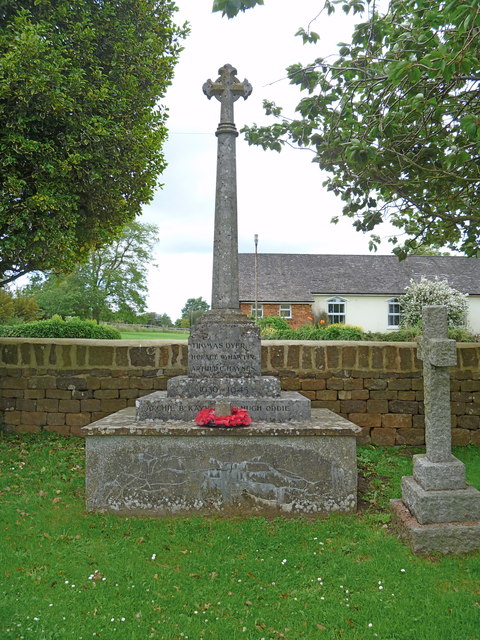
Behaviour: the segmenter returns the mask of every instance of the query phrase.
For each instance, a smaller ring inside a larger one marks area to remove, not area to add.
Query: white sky
[[[180,316],[180,311],[188,298],[202,297],[211,303],[211,260],[213,236],[216,160],[216,129],[220,115],[220,103],[214,99],[209,101],[202,92],[202,85],[209,78],[216,80],[219,68],[228,62],[237,68],[240,81],[246,77],[253,87],[252,96],[235,102],[235,118],[237,129],[248,123],[267,124],[274,120],[263,115],[262,100],[270,99],[285,107],[284,114],[292,116],[301,94],[285,80],[285,67],[297,62],[310,63],[317,57],[336,53],[336,43],[349,40],[352,22],[339,8],[335,16],[322,15],[311,28],[322,36],[318,45],[302,45],[302,39],[294,36],[299,27],[306,28],[324,3],[319,0],[265,0],[265,6],[250,10],[231,21],[211,12],[212,0],[178,0],[177,23],[188,20],[192,29],[175,71],[174,80],[163,103],[168,106],[170,115],[167,125],[171,135],[164,151],[169,166],[161,177],[163,188],[158,190],[152,203],[145,207],[141,221],[158,224],[160,240],[155,257],[157,266],[150,271],[148,310],[169,314],[173,321]],[[284,149],[280,154],[248,145],[241,134],[237,140],[237,168],[239,252],[254,251],[254,233],[259,235],[258,252],[367,254],[369,236],[355,232],[350,221],[341,219],[338,225],[329,224],[331,217],[341,213],[341,201],[322,187],[323,176],[316,164],[311,163],[312,152],[305,150]],[[379,253],[390,253],[390,245],[383,241]],[[378,232],[386,238],[389,231],[386,226]]]

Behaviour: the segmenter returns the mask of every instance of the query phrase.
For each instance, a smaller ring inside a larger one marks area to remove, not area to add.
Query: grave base
[[[131,407],[84,427],[86,438],[86,498],[88,511],[112,512],[128,515],[164,516],[200,514],[322,514],[335,511],[350,512],[356,510],[357,493],[356,436],[360,428],[328,410],[312,410],[312,419],[293,423],[257,422],[247,427],[225,428],[198,427],[193,421],[135,421],[135,410]]]
[[[420,524],[410,512],[403,500],[397,499],[390,502],[393,522],[398,534],[403,541],[408,544],[415,554],[426,554],[434,552],[445,554],[460,554],[480,550],[480,521],[436,523],[432,524]]]

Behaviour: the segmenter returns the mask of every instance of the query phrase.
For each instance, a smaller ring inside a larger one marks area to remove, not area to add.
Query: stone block
[[[308,379],[306,380],[302,380],[301,385],[301,389],[304,390],[324,390],[326,385],[325,380],[321,379]]]
[[[282,390],[287,391],[297,391],[301,389],[301,382],[298,378],[290,377],[284,377],[284,376],[280,378]]]
[[[332,401],[337,400],[338,394],[336,390],[332,389],[327,389],[325,390],[320,390],[316,392],[316,399],[321,400],[328,401]]]
[[[413,476],[415,481],[426,491],[452,489],[466,489],[465,465],[459,460],[452,456],[450,461],[442,462],[431,462],[425,454],[418,454],[413,457]]]
[[[457,420],[457,424],[458,428],[475,430],[480,428],[480,416],[476,415],[466,415],[464,416],[458,416]]]
[[[396,445],[404,445],[417,446],[425,444],[425,433],[424,429],[416,428],[400,428],[395,431],[397,432],[396,439]]]
[[[58,410],[59,400],[57,399],[43,398],[45,399],[37,399],[37,411],[45,411],[49,413],[56,413]]]
[[[72,413],[76,413],[80,412],[80,400],[73,400],[60,400],[58,408],[59,412]]]
[[[33,389],[53,389],[57,387],[57,379],[55,376],[45,375],[38,376],[33,376],[28,379],[28,388]]]
[[[454,446],[467,446],[470,442],[471,432],[467,429],[463,429],[455,428],[451,430],[452,444]]]
[[[356,413],[364,413],[367,409],[367,405],[366,401],[362,400],[342,400],[340,404],[340,411],[345,414]]]
[[[364,388],[364,383],[363,379],[359,378],[346,378],[344,381],[344,387],[342,387],[346,390],[363,390]]]
[[[356,347],[352,346],[345,346],[341,349],[342,363],[342,368],[349,370],[356,368],[357,358],[357,351]]]
[[[79,412],[81,413],[74,413],[66,414],[65,421],[68,426],[76,426],[83,427],[88,424],[91,420],[91,413],[85,413]]]
[[[94,391],[94,398],[97,399],[114,399],[119,397],[119,390],[117,389],[101,389]]]
[[[26,425],[32,425],[43,426],[46,422],[46,412],[30,411],[21,411],[21,423],[19,424]]]
[[[238,397],[242,398],[269,397],[279,397],[281,391],[280,382],[277,378],[270,376],[235,377],[231,378],[213,377],[204,377],[178,376],[169,380],[167,384],[167,396],[172,397],[192,398],[203,397],[215,398],[218,397]]]
[[[385,379],[381,378],[368,378],[364,380],[364,386],[366,389],[373,390],[385,390],[387,387],[387,382]]]
[[[100,381],[100,389],[125,389],[129,388],[130,381],[128,377],[112,377],[110,378],[102,378]],[[140,378],[139,380],[143,383],[149,383],[149,388],[153,388],[153,383],[151,380],[147,380]]]
[[[88,384],[86,376],[70,376],[66,375],[68,376],[63,376],[57,380],[57,384],[55,385],[58,389],[62,389],[70,391],[85,391],[90,388]]]
[[[127,404],[126,399],[116,398],[118,399],[105,399],[101,401],[101,407],[102,411],[109,413],[113,413],[120,410],[126,408]]]
[[[26,411],[31,412],[36,411],[37,407],[37,403],[36,400],[30,399],[18,398],[16,404],[16,408],[21,411]]]
[[[286,364],[289,369],[299,369],[300,363],[300,346],[296,345],[289,345],[287,348],[287,355]]]
[[[329,390],[343,390],[344,388],[344,380],[345,379],[332,377],[326,380],[326,388]]]
[[[0,346],[0,363],[7,365],[16,365],[19,363],[19,359],[18,344],[4,344]]]
[[[134,418],[134,410],[127,409],[85,428],[87,457],[86,490],[87,509],[105,512],[164,516],[212,513],[216,515],[253,514],[320,514],[336,511],[354,511],[356,507],[357,476],[355,446],[355,437],[361,430],[340,417],[324,411],[314,412],[313,419],[292,425],[264,422],[236,429],[210,429],[185,422],[160,422],[139,424]]]
[[[379,445],[384,446],[394,446],[396,442],[396,430],[387,428],[373,428],[370,433],[371,441]]]
[[[252,398],[227,397],[223,398],[226,402],[230,402],[232,406],[246,409],[253,420],[262,420],[274,422],[295,421],[300,421],[310,418],[310,401],[299,393],[293,392],[283,392],[279,398],[264,397]],[[175,398],[169,397],[162,390],[137,399],[137,421],[161,419],[193,420],[200,410],[213,407],[212,398]]]
[[[45,393],[46,398],[50,398],[66,400],[71,399],[71,391],[67,390],[55,389],[47,389],[46,388]]]
[[[388,380],[388,389],[393,390],[399,391],[399,390],[403,391],[412,389],[412,382],[410,378],[394,378]]]
[[[395,400],[391,400],[393,401],[389,401],[389,412],[396,414],[408,414],[413,415],[418,413],[418,402]]]
[[[24,397],[27,399],[42,399],[46,397],[46,390],[38,389],[25,389],[24,393]]]
[[[381,427],[382,416],[380,414],[364,413],[349,413],[349,420],[361,427]]]
[[[402,497],[405,504],[420,524],[427,524],[445,522],[464,522],[480,520],[480,491],[468,485],[465,489],[449,490],[426,491],[414,480],[413,476],[402,477]]]
[[[390,504],[392,516],[392,522],[400,538],[407,543],[415,554],[430,554],[434,552],[445,554],[456,554],[473,552],[480,549],[480,522],[420,524],[410,512],[402,500],[392,500]]]
[[[386,414],[382,416],[382,426],[386,428],[408,428],[412,427],[412,416],[408,414]]]
[[[114,348],[110,346],[90,346],[89,351],[89,366],[101,366],[105,367],[113,365]]]
[[[369,398],[370,393],[368,390],[364,389],[357,389],[349,392],[347,392],[351,394],[350,397],[353,400],[368,400]]]
[[[52,412],[47,414],[46,419],[46,426],[61,426],[65,425],[65,413],[56,413]]]
[[[89,398],[91,399],[87,399],[81,400],[80,405],[80,412],[83,413],[100,411],[101,407],[101,400],[99,399]]]
[[[399,401],[413,401],[417,400],[417,392],[413,391],[398,391],[398,396],[397,396]]]
[[[369,413],[380,414],[384,414],[388,413],[388,400],[383,400],[369,399],[367,402],[367,410]]]

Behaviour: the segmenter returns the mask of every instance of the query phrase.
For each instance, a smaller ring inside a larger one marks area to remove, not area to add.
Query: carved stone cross
[[[218,140],[214,239],[213,254],[212,309],[239,310],[238,249],[236,170],[236,156],[235,141],[238,134],[234,122],[234,102],[242,97],[246,100],[253,90],[247,80],[240,82],[235,75],[237,71],[232,65],[227,64],[219,69],[220,77],[214,82],[209,79],[203,86],[203,91],[209,99],[214,95],[221,103],[221,118],[216,133]]]
[[[450,396],[450,382],[449,367],[457,363],[456,344],[454,340],[448,339],[447,308],[443,306],[427,306],[422,309],[423,334],[419,339],[419,348],[418,357],[423,360],[424,384],[426,455],[431,462],[447,462],[452,459],[451,448],[451,419]]]
[[[234,112],[233,103],[241,97],[247,99],[252,92],[252,87],[246,79],[241,83],[236,76],[237,71],[231,64],[227,64],[219,69],[219,78],[214,82],[210,79],[205,82],[203,86],[203,92],[210,100],[213,95],[221,102],[221,111],[220,124],[229,124],[234,125]]]

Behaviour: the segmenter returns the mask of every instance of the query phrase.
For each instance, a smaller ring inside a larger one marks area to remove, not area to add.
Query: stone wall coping
[[[311,420],[285,423],[262,422],[258,424],[253,423],[249,426],[234,428],[213,428],[198,426],[192,421],[180,421],[176,420],[160,421],[151,420],[135,421],[135,408],[129,407],[114,414],[101,419],[82,428],[82,432],[89,436],[179,436],[183,437],[188,436],[195,437],[200,436],[223,437],[228,436],[236,438],[260,436],[285,437],[312,436],[330,436],[334,437],[355,436],[361,432],[360,427],[326,409],[313,409],[311,413]]]
[[[189,341],[185,339],[178,340],[166,339],[142,340],[144,339],[129,340],[115,339],[97,339],[75,338],[42,338],[0,337],[0,344],[4,343],[11,344],[50,344],[73,345],[81,344],[85,346],[138,347],[143,346],[147,347],[158,346],[166,346],[174,344],[185,344]]]
[[[316,347],[325,345],[326,346],[354,347],[357,346],[384,346],[416,347],[418,346],[416,342],[385,341],[351,341],[347,340],[343,341],[339,340],[262,340],[262,346],[266,346],[270,345],[275,346],[296,346],[294,345]],[[480,348],[480,343],[467,343],[471,346],[478,345]]]
[[[127,340],[115,339],[115,340],[75,338],[36,338],[0,337],[0,343],[13,344],[53,344],[72,345],[79,344],[87,346],[137,347],[142,346],[150,347],[155,346],[182,345],[187,344],[188,339],[163,339],[145,340],[141,339]],[[408,347],[418,347],[417,342],[387,341],[373,341],[307,340],[262,340],[262,346],[300,346],[307,347],[330,346],[350,347],[363,346],[375,346],[380,347],[385,346]],[[480,348],[480,342],[456,342],[457,348]]]

